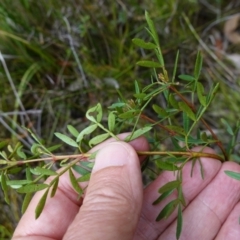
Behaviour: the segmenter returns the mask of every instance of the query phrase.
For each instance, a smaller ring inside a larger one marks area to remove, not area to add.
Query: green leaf
[[[186,206],[186,202],[185,198],[183,194],[182,187],[182,186],[181,184],[178,188],[178,198],[182,205],[185,206]]]
[[[148,95],[144,93],[140,93],[132,95],[137,99],[143,99]]]
[[[138,83],[135,79],[134,83],[135,89],[135,93],[138,94],[140,93],[140,88]]]
[[[78,173],[81,175],[85,175],[90,172],[89,171],[89,170],[86,169],[81,166],[77,165],[74,165],[72,168]]]
[[[110,112],[108,116],[108,128],[110,132],[113,132],[115,127],[115,116],[114,112]]]
[[[73,136],[77,138],[79,134],[78,130],[74,127],[71,125],[67,125],[67,127],[69,131]]]
[[[167,114],[166,110],[155,104],[154,103],[152,107],[155,112],[162,117],[164,117],[168,116],[168,112]]]
[[[180,109],[188,115],[188,117],[194,121],[196,121],[196,117],[191,108],[184,102],[179,102],[178,104]]]
[[[102,107],[100,103],[97,104],[97,108],[96,111],[97,109],[97,114],[96,118],[98,123],[101,122],[103,114],[102,109]]]
[[[201,135],[201,139],[205,142],[207,143],[208,142],[208,138],[206,132],[203,132]]]
[[[51,196],[51,198],[54,197],[54,196],[56,193],[58,186],[59,181],[59,177],[57,177],[53,180],[54,182],[54,183],[52,187],[50,198]]]
[[[69,145],[74,147],[78,147],[77,141],[76,143],[74,140],[67,136],[63,134],[59,133],[56,132],[55,135],[57,137],[64,142]]]
[[[190,128],[190,119],[185,111],[184,113],[183,111],[183,120],[184,132],[187,133],[188,133],[188,132]]]
[[[32,198],[32,193],[26,193],[22,204],[21,213],[24,214]]]
[[[107,108],[109,109],[115,109],[124,107],[126,104],[127,103],[120,102],[116,102],[118,103],[114,103],[109,107]]]
[[[1,151],[0,153],[0,157],[1,156],[6,160],[8,160],[7,153],[6,155],[5,151]]]
[[[32,180],[9,180],[5,183],[8,183],[6,184],[10,186],[13,185],[24,185],[32,183]]]
[[[91,174],[92,173],[88,173],[82,176],[77,179],[78,182],[85,182],[90,180]]]
[[[204,171],[202,163],[200,159],[201,158],[197,158],[197,160],[199,163],[200,167],[200,171],[202,179],[204,179]]]
[[[153,22],[150,18],[149,14],[146,10],[145,12],[145,18],[147,22],[151,35],[152,36],[154,41],[156,45],[159,45],[159,42],[157,33]]]
[[[42,168],[38,166],[39,167],[37,167],[32,170],[38,174],[40,174],[48,176],[53,176],[58,174],[54,171],[50,169]]]
[[[172,213],[176,208],[178,206],[179,202],[179,200],[177,199],[170,201],[162,210],[159,214],[156,219],[156,221],[159,221],[164,218],[167,219]]]
[[[40,215],[42,212],[46,202],[47,197],[49,190],[49,189],[45,191],[45,192],[38,203],[36,208],[35,209],[35,218],[37,219]]]
[[[172,82],[176,81],[175,80],[176,73],[178,64],[179,55],[179,51],[178,49],[177,53],[174,66],[173,74],[172,78]]]
[[[179,239],[182,231],[182,221],[183,223],[182,213],[181,204],[179,204],[178,207],[177,223],[176,236],[177,239]]]
[[[171,191],[167,191],[161,194],[153,203],[153,205],[155,205],[159,204],[159,203],[170,195],[172,195],[170,194],[174,191],[172,189]]]
[[[89,109],[86,114],[86,118],[91,121],[95,123],[100,122],[102,118],[102,107],[100,103],[97,104],[97,105]],[[93,116],[93,114],[96,115],[96,119],[95,116]]]
[[[194,81],[196,80],[195,77],[194,77],[190,75],[188,75],[182,74],[177,77],[180,79],[186,81],[191,81],[189,82]]]
[[[3,165],[8,163],[7,160],[0,159],[0,165]]]
[[[197,94],[199,101],[201,104],[202,105],[205,107],[207,106],[207,99],[205,95],[204,97],[204,89],[203,85],[199,82],[197,82]]]
[[[170,171],[174,171],[179,170],[178,166],[177,166],[172,163],[166,162],[162,160],[162,158],[154,160],[156,161],[156,163],[157,167],[163,170]]]
[[[3,140],[5,141],[1,141],[0,144],[0,149],[1,149],[8,145],[9,141],[7,140]]]
[[[227,175],[232,178],[240,181],[240,173],[230,171],[226,170],[227,171],[224,171],[226,175]]]
[[[94,116],[93,115],[101,105],[98,103],[97,105],[92,107],[89,109],[88,110],[86,113],[86,118],[91,121],[95,123],[97,123],[97,122]]]
[[[221,118],[221,122],[225,125],[227,132],[232,136],[234,136],[234,133],[231,127],[225,119]]]
[[[27,156],[26,158],[26,154],[22,151],[23,146],[20,146],[17,150],[16,152],[18,156],[22,159],[26,160]]]
[[[178,103],[175,98],[173,94],[170,94],[169,97],[169,101],[172,107],[176,109],[179,109]]]
[[[136,116],[140,113],[140,110],[138,110],[132,109],[134,110],[130,110],[126,112],[122,113],[118,115],[119,118],[126,119],[132,118]]]
[[[187,139],[188,143],[197,144],[202,144],[207,143],[201,139],[195,139],[189,136],[188,137]],[[185,138],[180,136],[175,136],[173,137],[179,141],[185,142]],[[210,140],[210,138],[208,142],[211,143],[213,143],[217,141],[215,140]]]
[[[52,152],[58,149],[63,145],[61,144],[58,144],[54,145],[50,147],[49,147],[46,149],[50,152]]]
[[[110,135],[109,133],[106,133],[96,136],[89,141],[89,146],[93,147],[91,146],[96,145],[102,142],[107,139]]]
[[[180,181],[176,180],[174,181],[172,181],[167,183],[161,187],[158,191],[160,193],[164,193],[164,192],[173,190],[179,187],[181,183]]]
[[[236,155],[237,154],[233,154],[230,156],[230,160],[231,159],[236,162],[239,163],[240,163],[240,156]]]
[[[88,128],[83,129],[77,137],[77,142],[81,142],[85,134],[86,135],[91,134],[92,132],[96,130],[98,126],[97,124],[94,124],[87,127]]]
[[[78,183],[78,182],[73,173],[71,169],[69,169],[69,175],[72,186],[75,191],[79,194],[81,194],[83,192],[81,188]]]
[[[39,184],[31,184],[24,186],[23,186],[16,191],[19,193],[30,193],[42,190],[48,187],[48,185],[43,183],[41,185],[41,183]]]
[[[31,152],[34,154],[39,155],[40,154],[44,154],[44,151],[42,145],[37,143],[33,143],[35,144],[32,144],[31,148]]]
[[[132,41],[135,45],[144,49],[155,49],[158,47],[153,43],[149,42],[145,42],[144,40],[138,38],[134,38],[133,40],[132,38]]]
[[[7,175],[4,174],[4,171],[2,171],[1,176],[1,186],[4,193],[4,199],[7,204],[10,204],[8,193],[8,192],[9,186],[8,188],[6,181],[7,183],[8,178]]]
[[[95,159],[97,154],[99,150],[96,150],[94,153],[93,151],[89,157],[89,160],[91,160]],[[93,162],[93,164],[94,164],[94,163]]]
[[[198,51],[197,57],[196,59],[194,71],[194,75],[195,79],[198,79],[200,75],[202,67],[202,56],[200,51]]]
[[[8,174],[14,174],[18,173],[23,169],[20,167],[12,167],[12,168],[8,170]]]
[[[184,129],[178,126],[168,125],[166,125],[164,126],[171,130],[181,135],[185,136],[185,132]]]
[[[152,129],[152,127],[148,126],[141,128],[137,130],[132,134],[131,134],[124,139],[124,141],[129,142],[127,141],[131,141],[141,136],[146,133]]]
[[[163,66],[160,64],[160,63],[152,61],[146,60],[141,60],[143,61],[138,61],[136,64],[139,66],[151,68],[159,68]]]

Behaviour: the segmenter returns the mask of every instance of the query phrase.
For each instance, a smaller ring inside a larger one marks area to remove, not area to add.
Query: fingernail
[[[124,147],[125,143],[114,142],[109,144],[98,152],[98,153],[95,160],[95,164],[93,168],[93,172],[95,172],[101,169],[112,166],[122,166],[127,164],[128,163],[129,155],[130,154],[128,149],[129,147],[130,146],[125,146]]]

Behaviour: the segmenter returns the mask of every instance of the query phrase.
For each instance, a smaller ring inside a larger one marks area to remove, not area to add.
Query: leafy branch
[[[182,188],[182,171],[186,163],[191,160],[192,171],[197,161],[200,165],[201,176],[204,177],[203,167],[200,158],[204,157],[215,160],[225,161],[234,156],[234,152],[240,127],[240,121],[238,121],[234,129],[223,118],[222,123],[232,139],[226,149],[218,137],[204,118],[204,115],[213,101],[218,89],[218,83],[207,93],[200,79],[203,59],[200,52],[198,52],[193,73],[192,75],[184,74],[177,75],[179,52],[177,53],[172,77],[170,77],[166,68],[156,29],[147,12],[146,13],[147,31],[152,42],[147,42],[136,37],[132,41],[136,46],[155,53],[156,61],[143,59],[137,62],[138,66],[152,69],[151,82],[143,87],[136,81],[134,82],[135,92],[132,99],[126,100],[121,93],[118,102],[114,103],[104,112],[100,103],[99,103],[89,109],[85,114],[90,124],[79,132],[74,126],[68,125],[69,136],[61,133],[55,133],[56,137],[63,143],[74,149],[74,153],[66,155],[52,153],[62,145],[47,147],[42,142],[32,131],[28,130],[34,141],[30,150],[24,150],[22,145],[18,143],[14,146],[0,143],[1,186],[5,196],[5,201],[9,203],[8,192],[9,188],[13,188],[19,193],[25,194],[21,212],[25,212],[34,192],[45,190],[37,206],[35,216],[39,217],[43,209],[48,195],[53,198],[57,190],[60,177],[67,171],[73,188],[80,198],[84,191],[78,184],[89,180],[97,151],[90,153],[91,148],[111,137],[120,142],[118,134],[130,130],[132,132],[123,140],[128,142],[144,135],[148,138],[151,147],[151,151],[137,151],[138,156],[148,156],[158,171],[171,171],[176,172],[176,180],[167,183],[158,190],[160,195],[153,203],[154,205],[169,197],[173,192],[177,190],[177,197],[166,205],[156,217],[156,222],[169,217],[176,208],[177,210],[177,225],[176,238],[179,239],[182,228],[182,209],[186,205]],[[206,153],[201,151],[190,151],[192,147],[202,145],[203,148],[216,144],[221,150],[221,154]],[[160,143],[166,138],[171,144],[167,145],[168,150],[161,150]],[[240,174],[226,170],[226,174],[233,178],[240,180]],[[19,173],[25,174],[24,179],[16,180]],[[43,182],[51,175],[51,179],[48,184]],[[159,103],[159,96],[164,100],[166,104]],[[79,174],[78,179],[75,174]]]

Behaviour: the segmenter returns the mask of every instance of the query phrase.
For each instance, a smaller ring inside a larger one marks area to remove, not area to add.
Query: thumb
[[[98,239],[113,240],[132,239],[138,222],[142,204],[143,192],[139,159],[134,149],[129,144],[122,142],[115,142],[109,144],[98,152],[95,164],[83,203],[78,214],[68,229],[64,239]]]

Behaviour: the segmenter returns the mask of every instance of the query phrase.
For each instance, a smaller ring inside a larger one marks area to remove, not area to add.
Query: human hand
[[[173,194],[158,205],[152,205],[153,201],[159,196],[157,190],[166,183],[175,179],[173,172],[164,172],[143,191],[139,159],[135,151],[148,151],[148,144],[144,138],[139,138],[129,143],[119,142],[112,142],[115,140],[109,140],[95,148],[101,149],[97,155],[95,164],[84,199],[77,201],[77,195],[71,187],[68,173],[60,178],[58,190],[54,198],[48,198],[44,209],[39,218],[35,221],[34,212],[37,204],[43,192],[36,193],[27,210],[20,221],[14,233],[13,240],[27,239],[36,240],[65,239],[69,240],[74,239],[112,239],[116,240],[129,239],[175,239],[176,219],[176,211],[168,219],[155,222],[156,217],[163,207],[172,199],[177,197]],[[191,163],[187,163],[183,171],[183,192],[185,196],[187,205],[183,212],[183,227],[181,239],[233,239],[239,239],[240,231],[238,220],[240,213],[240,186],[239,182],[226,176],[225,170],[240,172],[240,166],[232,162],[221,163],[217,160],[206,158],[201,158],[204,171],[204,179],[201,178],[200,171],[198,164],[194,167],[193,178],[190,177]],[[125,138],[127,134],[121,134],[121,139]],[[210,149],[204,150],[208,152],[214,152]],[[81,188],[87,186],[81,184]],[[144,160],[141,156],[140,162]]]

